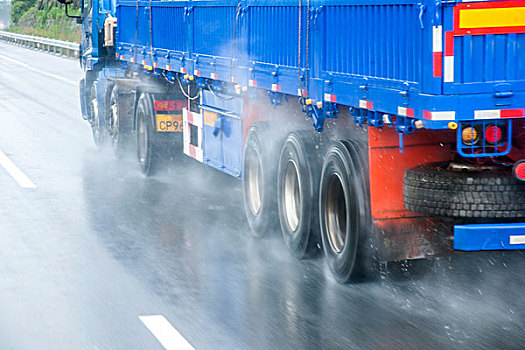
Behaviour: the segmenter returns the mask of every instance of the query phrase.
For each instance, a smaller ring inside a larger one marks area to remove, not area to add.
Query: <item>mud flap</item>
[[[89,118],[87,110],[85,87],[85,79],[81,79],[79,83],[79,93],[81,110],[82,116],[85,121]]]
[[[189,111],[186,107],[183,110],[183,122],[184,128],[183,132],[184,146],[184,154],[201,162],[203,162],[203,150],[202,146],[203,142],[203,118],[202,114]]]

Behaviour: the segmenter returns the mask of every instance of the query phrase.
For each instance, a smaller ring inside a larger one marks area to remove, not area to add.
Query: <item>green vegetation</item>
[[[80,38],[80,29],[75,20],[67,17],[65,13],[64,6],[60,4],[55,0],[13,0],[11,8],[11,22],[14,24],[10,26],[9,30],[16,33],[40,36],[63,40],[78,42]],[[75,0],[70,9],[70,14],[79,14],[79,4]]]

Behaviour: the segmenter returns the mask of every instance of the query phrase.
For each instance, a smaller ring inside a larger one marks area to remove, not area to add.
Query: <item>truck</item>
[[[136,152],[141,171],[146,177],[154,174],[168,157],[183,167],[182,154],[242,180],[244,208],[249,227],[256,237],[279,229],[291,254],[300,259],[310,258],[320,249],[337,282],[358,282],[376,274],[381,263],[449,255],[457,251],[512,250],[525,249],[525,59],[525,1],[399,0],[207,0],[198,1],[116,0],[83,0],[77,22],[81,25],[80,64],[86,74],[79,84],[82,115],[91,125],[95,144],[112,149],[117,158],[127,151]],[[69,14],[70,0],[61,0]]]

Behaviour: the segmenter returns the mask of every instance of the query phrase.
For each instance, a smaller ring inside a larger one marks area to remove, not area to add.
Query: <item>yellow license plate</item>
[[[183,118],[182,114],[157,114],[157,132],[183,132]]]

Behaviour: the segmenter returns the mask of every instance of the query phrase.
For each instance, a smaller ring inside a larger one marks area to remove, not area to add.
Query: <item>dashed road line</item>
[[[54,79],[62,81],[66,83],[71,84],[75,86],[78,86],[78,82],[70,79],[44,71],[37,69],[30,65],[9,57],[2,55],[0,55],[0,59],[5,60],[23,67],[26,69],[31,70],[40,74],[45,75]]]
[[[17,167],[0,149],[0,164],[22,188],[36,188],[37,186]]]
[[[160,315],[151,315],[149,316],[139,316],[139,318],[150,331],[157,339],[162,345],[165,349],[170,350],[195,350],[193,346],[168,322],[164,316]]]

